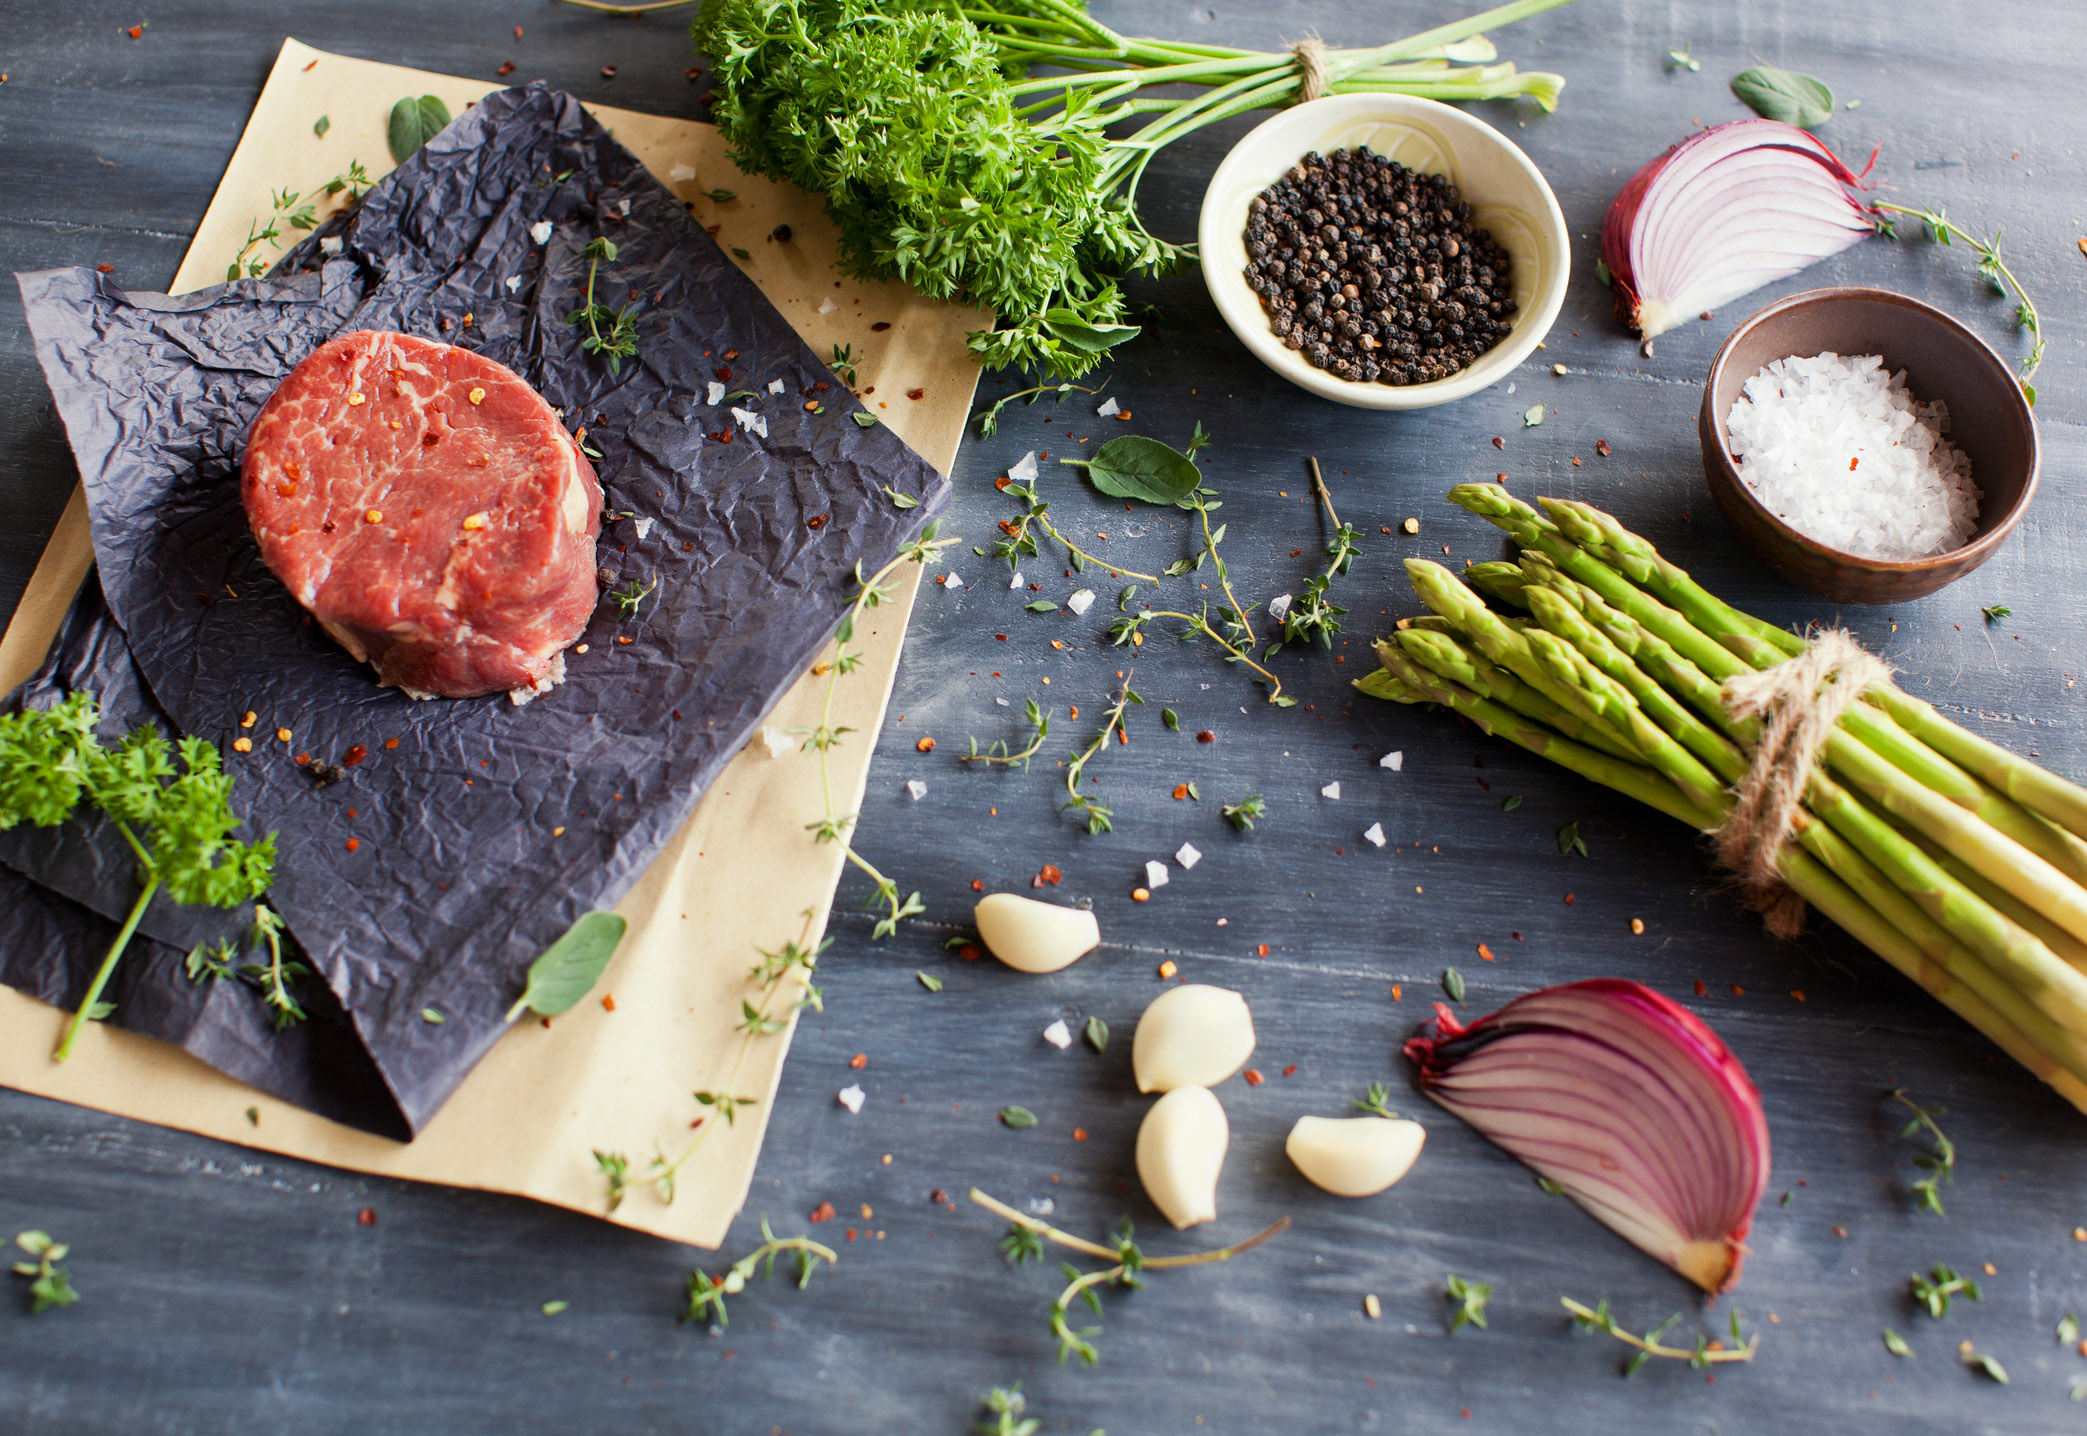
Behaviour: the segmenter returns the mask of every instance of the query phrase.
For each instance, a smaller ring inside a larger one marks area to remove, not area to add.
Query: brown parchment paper
[[[590,1152],[624,1151],[638,1176],[657,1147],[676,1154],[690,1141],[694,1090],[725,1088],[760,1099],[730,1125],[708,1122],[702,1151],[680,1171],[672,1204],[639,1187],[606,1219],[680,1241],[716,1248],[748,1191],[792,1032],[749,1041],[734,1028],[756,950],[822,933],[844,859],[834,844],[814,844],[804,825],[824,814],[815,757],[794,751],[778,758],[757,742],[725,769],[691,820],[619,906],[631,929],[595,994],[613,994],[613,1012],[593,997],[549,1025],[525,1021],[496,1046],[418,1139],[403,1145],[337,1125],[242,1085],[167,1044],[95,1024],[63,1067],[48,1060],[64,1013],[0,987],[0,1085],[256,1148],[368,1173],[507,1192],[605,1216],[605,1187]],[[713,126],[591,105],[589,109],[729,246],[750,252],[741,265],[816,352],[851,345],[869,405],[917,452],[946,473],[956,454],[978,376],[962,336],[990,321],[982,312],[927,300],[902,285],[860,283],[838,274],[834,234],[815,196],[738,173]],[[294,180],[309,190],[358,159],[375,179],[391,169],[384,128],[391,102],[407,94],[439,94],[455,113],[498,86],[328,54],[287,39],[172,288],[177,293],[219,282],[277,187]],[[906,571],[897,601],[872,611],[856,638],[865,662],[838,685],[833,722],[856,730],[830,757],[841,812],[858,808],[920,576]],[[0,694],[13,689],[36,669],[93,558],[83,499],[76,491],[0,644]],[[827,680],[808,674],[784,696],[769,724],[779,730],[818,724]],[[789,245],[766,240],[784,222],[794,233]],[[704,197],[714,187],[737,193],[721,205]]]

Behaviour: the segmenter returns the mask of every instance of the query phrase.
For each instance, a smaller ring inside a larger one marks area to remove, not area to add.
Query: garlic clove
[[[1215,1087],[1241,1068],[1254,1051],[1256,1040],[1249,1007],[1239,992],[1208,985],[1185,985],[1169,989],[1149,1004],[1139,1021],[1133,1040],[1133,1067],[1140,1092],[1166,1092],[1184,1086]]]
[[[1286,1141],[1286,1154],[1311,1183],[1336,1196],[1361,1197],[1382,1193],[1402,1179],[1418,1157],[1425,1139],[1425,1129],[1415,1121],[1368,1115],[1350,1118],[1300,1117]]]
[[[1020,971],[1039,974],[1058,971],[1070,965],[1100,944],[1098,922],[1091,911],[1045,903],[1010,893],[989,894],[975,905],[974,920],[985,946],[1003,963]]]
[[[1141,1183],[1155,1206],[1178,1230],[1216,1219],[1216,1186],[1229,1142],[1229,1124],[1220,1102],[1206,1087],[1182,1086],[1169,1091],[1153,1104],[1140,1126],[1136,1143],[1136,1163]]]

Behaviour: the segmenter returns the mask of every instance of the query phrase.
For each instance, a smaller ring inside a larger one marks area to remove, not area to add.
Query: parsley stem
[[[1942,212],[1878,201],[1872,206],[1876,210],[1921,219],[1928,227],[1931,235],[1946,244],[1954,237],[1968,244],[1982,259],[1981,269],[2004,295],[2011,289],[2019,304],[2015,328],[2028,330],[2034,341],[2030,352],[2023,363],[2017,380],[2034,401],[2034,391],[2029,383],[2039,368],[2045,349],[2039,311],[2014,273],[2001,257],[1999,232],[1989,243],[1952,222]]]
[[[1023,1227],[1071,1249],[1114,1263],[1120,1254],[1115,1250],[1064,1231],[1038,1219],[1026,1215],[973,1187],[969,1192],[970,1200],[1016,1225]]]
[[[95,975],[83,1000],[71,1019],[53,1056],[53,1062],[63,1062],[68,1058],[80,1031],[99,1002],[120,958],[160,885],[160,875],[154,873],[149,876]]]

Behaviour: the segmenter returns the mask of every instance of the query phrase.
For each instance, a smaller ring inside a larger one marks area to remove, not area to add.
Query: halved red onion
[[[1853,245],[1876,230],[1876,215],[1860,197],[1869,166],[1858,176],[1807,131],[1779,121],[1749,117],[1701,131],[1645,164],[1614,198],[1604,220],[1601,255],[1610,274],[1617,317],[1646,340]]]
[[[1467,1027],[1440,1004],[1431,1030],[1411,1038],[1404,1048],[1428,1096],[1557,1185],[1595,1218],[1711,1293],[1723,1292],[1737,1281],[1754,1212],[1770,1178],[1769,1132],[1758,1094],[1740,1063],[1706,1024],[1678,1004],[1639,983],[1622,979],[1595,979],[1528,993]]]

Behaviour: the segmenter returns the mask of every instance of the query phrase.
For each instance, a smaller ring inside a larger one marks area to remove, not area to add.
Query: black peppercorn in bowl
[[[1381,409],[1421,408],[1456,400],[1504,379],[1533,352],[1557,318],[1566,290],[1571,245],[1555,194],[1528,158],[1501,134],[1468,113],[1429,99],[1387,94],[1329,96],[1279,113],[1244,136],[1211,177],[1200,212],[1199,246],[1206,285],[1228,325],[1257,357],[1292,383],[1338,403]]]

